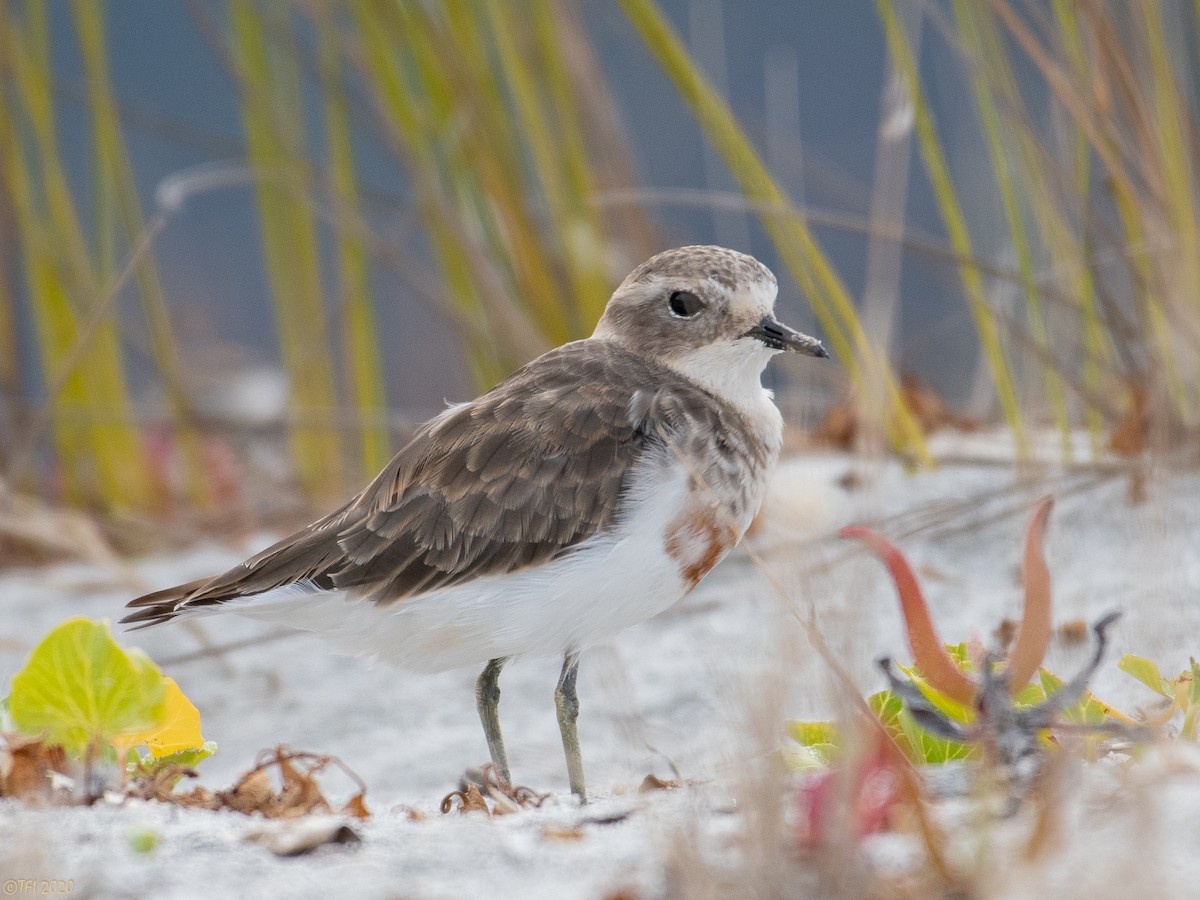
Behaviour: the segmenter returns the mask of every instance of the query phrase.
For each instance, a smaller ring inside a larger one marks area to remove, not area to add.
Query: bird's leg
[[[500,673],[507,659],[502,657],[490,660],[478,678],[476,684],[476,699],[478,712],[482,723],[492,762],[496,769],[496,774],[503,783],[511,783],[510,773],[498,716],[498,707],[500,696],[498,681]]]
[[[565,655],[562,670],[555,692],[557,715],[566,759],[569,782],[572,793],[578,796],[583,803],[587,802],[585,783],[576,723],[579,707],[576,691],[576,683],[579,661],[578,652],[568,651]]]

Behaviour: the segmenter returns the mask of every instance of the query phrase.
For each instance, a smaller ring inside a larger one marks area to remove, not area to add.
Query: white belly
[[[228,603],[225,610],[324,634],[351,653],[377,657],[410,669],[438,671],[521,654],[550,655],[583,648],[663,611],[681,599],[690,588],[664,548],[664,532],[685,506],[689,478],[681,465],[647,471],[636,480],[629,496],[630,508],[612,533],[588,539],[569,555],[548,564],[507,575],[492,576],[384,606],[347,596],[346,592],[316,592],[293,586]],[[737,523],[739,537],[749,523]]]

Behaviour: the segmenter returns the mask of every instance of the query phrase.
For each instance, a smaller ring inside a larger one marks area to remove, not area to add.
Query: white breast
[[[483,663],[490,659],[524,654],[549,655],[601,641],[672,606],[690,589],[664,548],[664,533],[686,504],[689,479],[685,468],[671,459],[635,476],[624,513],[614,530],[589,539],[568,555],[545,565],[508,575],[490,576],[381,607],[366,600],[349,598],[346,592],[319,592],[294,585],[228,603],[227,610],[323,634],[351,653],[378,657],[409,669],[435,671]]]

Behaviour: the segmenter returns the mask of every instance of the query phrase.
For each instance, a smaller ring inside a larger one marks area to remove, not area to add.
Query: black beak
[[[828,354],[820,340],[799,332],[779,322],[770,316],[765,316],[761,321],[744,334],[745,336],[758,339],[771,349],[781,351],[791,351],[820,358],[829,358]]]

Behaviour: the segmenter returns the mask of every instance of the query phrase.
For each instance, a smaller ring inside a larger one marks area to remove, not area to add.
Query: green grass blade
[[[889,0],[877,0],[877,6],[883,23],[889,49],[908,86],[912,100],[919,146],[951,246],[963,261],[958,267],[967,301],[992,377],[1003,415],[1012,433],[1019,457],[1027,456],[1029,448],[1019,402],[1009,362],[1002,345],[996,324],[988,305],[981,272],[971,261],[974,255],[964,215],[941,146],[931,112],[921,84],[909,41]]]
[[[298,66],[294,47],[285,39],[290,36],[290,23],[284,6],[272,3],[269,14],[260,12],[257,4],[230,0],[228,6],[232,29],[230,52],[237,68],[243,124],[250,163],[254,167],[262,236],[283,362],[290,381],[291,451],[300,483],[311,498],[340,492],[342,463],[339,434],[327,420],[337,407],[335,384],[326,334],[316,230],[309,199],[311,187],[303,151],[304,130]],[[272,14],[272,35],[283,40],[283,46],[268,41],[264,15]]]
[[[119,216],[127,247],[137,244],[146,230],[112,92],[107,57],[103,4],[97,0],[72,0],[76,34],[87,77],[87,88],[95,145],[95,183],[97,191],[96,211],[104,220],[97,228],[96,262],[101,284],[108,284],[114,277],[118,251],[116,229]],[[192,406],[185,387],[178,344],[172,329],[165,296],[152,255],[144,253],[135,271],[142,311],[149,330],[149,346],[164,386],[179,445],[186,494],[193,505],[203,507],[211,502],[199,436],[192,424]]]
[[[544,197],[553,234],[561,241],[569,285],[569,303],[564,312],[574,320],[571,331],[576,338],[587,333],[598,319],[609,294],[608,278],[603,266],[602,242],[590,203],[592,192],[577,126],[573,121],[569,84],[560,57],[560,51],[548,5],[543,2],[528,10],[520,6],[485,3],[481,6],[488,18],[505,81],[509,88],[536,173],[536,182]],[[534,18],[538,55],[530,59],[529,50],[517,45],[521,19]],[[554,96],[554,108],[544,99],[543,92]],[[539,72],[532,67],[540,62]]]
[[[1079,299],[1084,343],[1088,353],[1083,363],[1083,380],[1088,390],[1099,392],[1102,378],[1101,361],[1109,358],[1109,341],[1099,310],[1091,268],[1086,262],[1092,251],[1086,234],[1078,241],[1077,284],[1075,292]],[[1068,0],[1053,0],[1055,20],[1069,66],[1076,80],[1083,81],[1088,77],[1088,62],[1076,7]],[[1090,207],[1091,149],[1085,130],[1077,122],[1073,124],[1072,153],[1073,190],[1081,203],[1085,217]],[[1098,456],[1102,449],[1103,413],[1093,404],[1087,404],[1085,417],[1094,456]],[[1047,214],[1055,211],[1054,203],[1046,202]],[[1039,196],[1046,197],[1045,192],[1039,191]]]
[[[1186,298],[1180,306],[1179,314],[1194,315],[1200,311],[1200,239],[1194,195],[1191,135],[1185,134],[1185,125],[1190,121],[1186,98],[1181,95],[1173,70],[1159,4],[1153,0],[1142,0],[1139,6],[1150,61],[1153,125],[1158,159],[1161,163],[1164,186],[1165,216],[1171,245],[1162,252],[1162,263],[1159,267],[1168,297]],[[1197,385],[1199,371],[1194,364],[1191,371],[1177,372],[1171,380]],[[1194,388],[1190,401],[1180,398],[1183,411],[1195,403],[1197,396]]]
[[[953,0],[953,11],[963,46],[969,57],[980,62],[971,71],[972,88],[988,152],[1017,261],[1020,283],[1026,306],[1026,316],[1034,342],[1049,359],[1048,329],[1036,279],[1033,255],[1026,229],[1013,170],[1018,164],[1019,151],[1005,140],[1005,133],[993,94],[996,87],[992,80],[999,81],[1003,99],[1014,105],[1020,102],[1002,50],[994,39],[994,29],[983,30],[991,23],[986,7],[961,0]],[[1072,444],[1070,432],[1071,426],[1062,380],[1053,364],[1044,361],[1041,365],[1044,387],[1055,422],[1060,432],[1064,456],[1070,457]]]
[[[450,19],[448,29],[434,22],[426,33],[431,40],[432,56],[422,57],[423,71],[436,67],[451,88],[454,110],[469,110],[458,139],[448,145],[454,157],[455,187],[469,203],[470,216],[484,226],[491,254],[511,280],[510,298],[526,307],[531,318],[540,325],[553,345],[584,336],[584,325],[577,318],[572,297],[555,276],[553,240],[547,241],[549,230],[540,226],[528,202],[523,157],[527,137],[518,135],[512,123],[520,121],[503,100],[475,3],[453,0],[445,5]]]
[[[894,422],[893,441],[915,453],[923,461],[928,461],[928,453],[919,426],[901,399],[893,372],[866,339],[850,296],[801,216],[793,211],[784,192],[777,186],[722,99],[693,63],[677,35],[652,0],[621,0],[621,7],[649,49],[672,81],[750,200],[781,212],[762,216],[763,225],[788,268],[811,302],[835,354],[846,364],[856,385],[866,377],[878,378],[886,387]]]
[[[50,68],[47,8],[41,1],[27,3],[25,29],[6,17],[4,31],[15,84],[36,155],[26,152],[14,127],[9,188],[19,192],[27,274],[36,303],[44,307],[34,312],[42,327],[42,364],[49,385],[62,385],[62,394],[46,399],[55,408],[58,436],[80,428],[84,434],[59,443],[59,460],[70,475],[74,499],[102,503],[110,508],[132,507],[151,508],[162,498],[143,451],[130,404],[118,334],[112,311],[100,310],[101,292],[58,152]],[[100,313],[92,328],[80,329],[81,316],[90,309]],[[31,164],[36,157],[38,172]]]
[[[360,422],[362,470],[368,476],[382,468],[391,456],[389,436],[385,420],[387,410],[379,339],[369,281],[369,265],[364,241],[356,231],[343,225],[338,230],[339,293],[344,309],[344,344],[354,407]],[[318,20],[318,34],[321,82],[326,136],[329,154],[329,180],[338,224],[357,216],[359,203],[349,119],[344,93],[339,38],[331,22]]]
[[[509,117],[497,115],[491,98],[498,97],[479,31],[467,17],[461,27],[449,29],[420,6],[355,4],[351,7],[361,42],[363,74],[399,155],[408,165],[435,253],[452,301],[462,316],[481,326],[465,333],[472,371],[480,387],[488,387],[525,361],[557,342],[576,336],[563,312],[569,295],[552,276],[557,268],[526,209],[517,165],[520,157]],[[400,45],[393,38],[398,32],[408,36]]]
[[[458,240],[453,223],[454,209],[446,194],[447,180],[438,159],[436,138],[441,134],[416,103],[423,94],[412,85],[412,67],[392,42],[394,20],[382,17],[377,7],[361,0],[351,6],[362,49],[360,62],[363,79],[396,152],[407,164],[420,200],[421,210],[433,250],[445,282],[449,299],[462,316],[473,322],[486,316],[484,304],[476,290],[472,276],[474,268],[467,240]],[[488,331],[481,329],[464,335],[472,376],[478,384],[493,384],[507,373],[502,353]],[[425,96],[429,97],[436,86],[427,82]]]
[[[598,321],[607,303],[611,290],[606,264],[605,235],[594,201],[596,186],[579,111],[588,99],[578,96],[564,57],[568,51],[569,35],[564,32],[559,14],[561,6],[548,0],[534,0],[532,14],[535,42],[545,76],[543,83],[549,94],[558,149],[561,155],[563,176],[566,182],[563,193],[566,204],[565,224],[559,234],[571,274],[575,300],[586,332]]]

